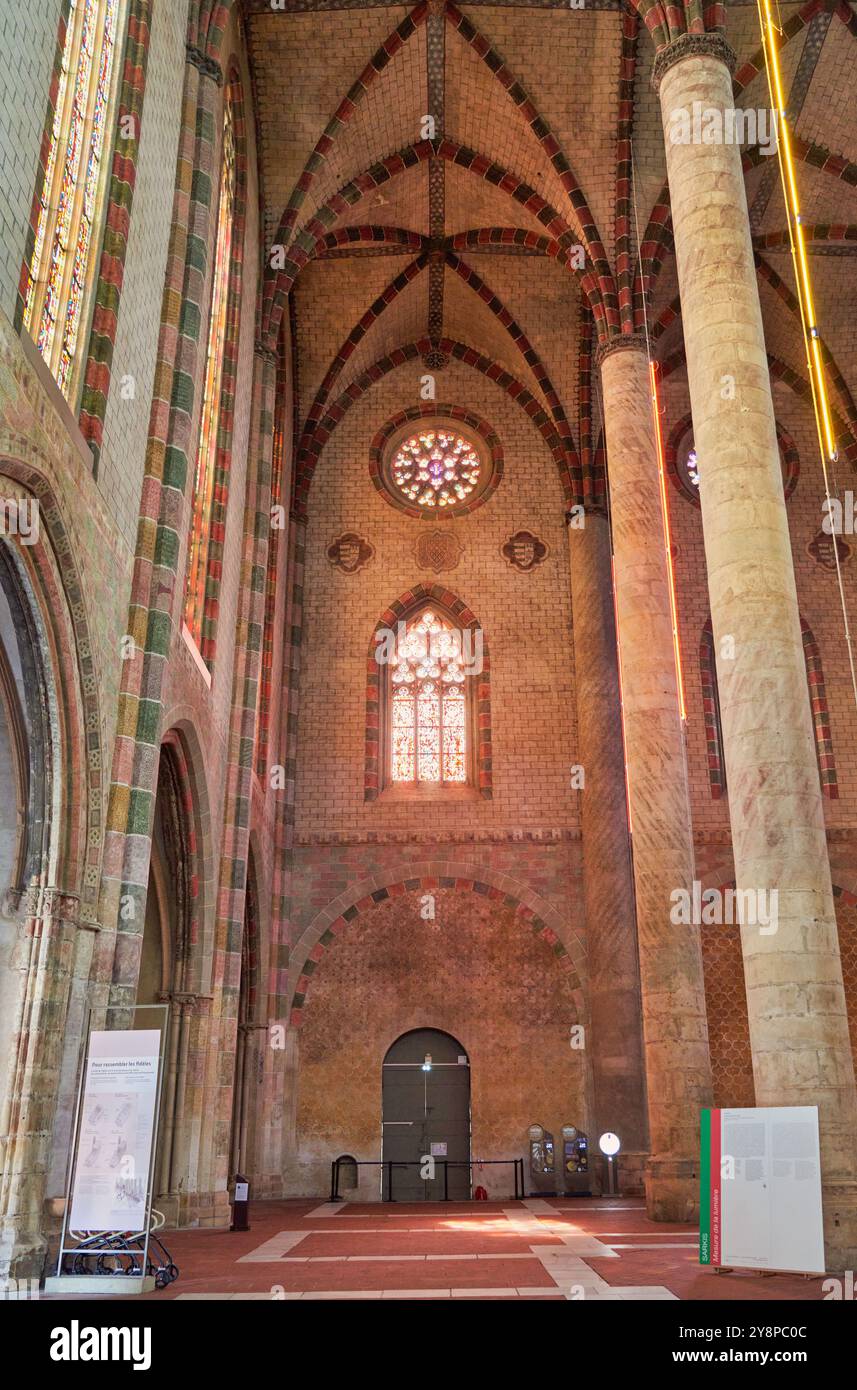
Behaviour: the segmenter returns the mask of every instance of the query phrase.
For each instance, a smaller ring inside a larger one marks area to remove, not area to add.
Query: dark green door
[[[450,1034],[430,1029],[419,1029],[402,1035],[390,1048],[383,1062],[382,1110],[383,1120],[382,1156],[385,1163],[383,1197],[389,1196],[390,1172],[386,1165],[392,1161],[392,1198],[399,1201],[442,1200],[447,1190],[450,1199],[467,1200],[470,1196],[470,1062],[462,1046]],[[445,1161],[448,1165],[445,1189]]]

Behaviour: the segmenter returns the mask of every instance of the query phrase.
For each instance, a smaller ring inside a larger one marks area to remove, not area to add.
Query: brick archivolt
[[[552,950],[559,968],[566,974],[579,1019],[585,1016],[584,988],[587,975],[585,944],[552,907],[537,894],[510,876],[448,860],[436,859],[428,862],[403,865],[399,874],[386,875],[384,883],[369,878],[353,886],[325,907],[304,930],[291,952],[287,993],[289,1020],[292,1026],[300,1026],[303,1007],[312,977],[325,954],[356,919],[364,916],[386,900],[409,893],[433,894],[443,889],[477,893],[514,909],[521,927]]]

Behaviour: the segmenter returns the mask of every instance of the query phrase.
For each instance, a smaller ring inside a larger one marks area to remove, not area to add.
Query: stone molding
[[[308,832],[295,834],[294,848],[312,848],[330,845],[381,845],[385,844],[426,845],[451,843],[479,845],[489,843],[502,843],[523,842],[549,845],[581,840],[581,830],[573,828],[526,829],[449,832],[445,834],[436,832],[416,833],[409,831],[347,832]]]
[[[648,342],[645,335],[637,333],[617,335],[599,344],[596,350],[595,356],[596,364],[600,369],[606,359],[615,352],[624,350],[640,352],[648,358]]]
[[[677,63],[691,57],[706,56],[717,58],[726,65],[732,76],[737,65],[736,54],[725,38],[716,32],[704,34],[684,34],[674,40],[657,53],[653,67],[651,81],[653,89],[658,92],[664,74]]]
[[[223,73],[219,64],[193,45],[186,44],[186,60],[198,69],[201,74],[208,77],[214,81],[219,88],[223,85]]]

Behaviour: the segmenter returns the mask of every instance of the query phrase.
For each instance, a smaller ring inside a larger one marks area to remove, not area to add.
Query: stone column
[[[583,889],[587,927],[589,1019],[592,1039],[586,1039],[594,1086],[594,1131],[589,1140],[610,1129],[622,1139],[620,1174],[622,1191],[641,1191],[648,1147],[638,958],[635,934],[634,892],[626,808],[626,792],[614,616],[609,527],[605,513],[587,508],[582,525],[572,524],[568,530],[572,598],[578,742],[585,780],[580,802],[583,840]]]
[[[699,1109],[711,1103],[711,1079],[699,927],[671,921],[672,893],[683,889],[691,902],[694,860],[685,742],[679,711],[665,546],[648,362],[644,341],[623,336],[601,349],[600,358],[613,535],[619,645],[628,772],[651,1152],[646,1175],[647,1209],[654,1219],[685,1220],[698,1212]]]
[[[819,1105],[826,1249],[829,1269],[857,1267],[857,1108],[821,796],[766,353],[739,148],[734,144],[674,143],[679,111],[726,112],[732,107],[731,52],[721,37],[706,35],[677,40],[657,57],[654,76],[662,107],[695,444],[700,464],[700,497],[717,665],[737,888],[743,893],[778,894],[777,927],[770,935],[744,920],[742,938],[757,1103],[761,1105]]]

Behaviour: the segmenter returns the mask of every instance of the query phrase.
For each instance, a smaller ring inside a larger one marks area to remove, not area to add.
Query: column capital
[[[189,63],[196,67],[201,74],[208,77],[214,81],[218,87],[223,86],[223,72],[218,62],[210,58],[194,45],[186,44],[186,58]]]
[[[266,362],[276,366],[278,361],[278,355],[277,350],[267,345],[263,340],[256,340],[254,347],[254,354]]]
[[[596,517],[606,520],[608,514],[607,510],[606,501],[589,499],[574,506],[582,506],[585,519]],[[565,512],[565,522],[569,535],[573,531],[585,532],[585,526],[575,526],[571,523],[577,519],[575,511],[569,510]]]
[[[600,368],[605,360],[616,351],[633,351],[640,352],[648,358],[648,343],[645,335],[637,333],[617,335],[599,344],[596,350],[595,356],[596,364]]]
[[[706,56],[717,58],[725,64],[732,75],[737,64],[736,54],[725,38],[720,33],[704,33],[702,34],[684,34],[673,40],[656,54],[651,77],[652,88],[657,92],[663,77],[667,70],[677,63],[689,57]]]

